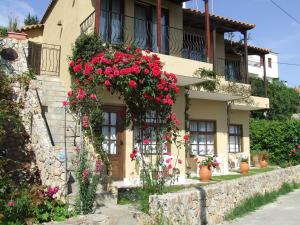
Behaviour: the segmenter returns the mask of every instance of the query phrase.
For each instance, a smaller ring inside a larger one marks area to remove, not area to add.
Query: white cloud
[[[35,15],[35,11],[31,5],[27,2],[24,0],[0,0],[0,25],[2,26],[6,26],[8,23],[8,17],[11,16],[17,17],[19,25],[21,25],[22,27],[24,19],[28,13],[32,13],[30,14]]]

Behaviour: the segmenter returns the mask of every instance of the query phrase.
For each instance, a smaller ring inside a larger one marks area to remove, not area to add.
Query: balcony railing
[[[237,59],[223,58],[217,58],[215,63],[214,64],[215,72],[219,75],[224,76],[227,81],[237,82],[242,83],[246,83],[246,73],[244,63],[242,63],[242,61]]]
[[[116,44],[123,43],[135,46],[145,50],[148,49],[153,52],[157,52],[157,25],[155,22],[108,11],[101,10],[99,34],[105,42]],[[204,62],[206,61],[205,44],[204,36],[198,33],[182,29],[171,27],[161,23],[161,46],[160,53]],[[94,30],[95,24],[95,13],[92,13],[81,25],[81,32],[86,33]]]

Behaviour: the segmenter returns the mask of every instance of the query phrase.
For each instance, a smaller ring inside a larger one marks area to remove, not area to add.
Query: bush
[[[289,162],[289,154],[293,148],[300,143],[300,121],[293,120],[281,121],[253,120],[250,121],[250,133],[251,151],[256,152],[266,150],[268,153],[270,162],[282,166],[287,166]]]

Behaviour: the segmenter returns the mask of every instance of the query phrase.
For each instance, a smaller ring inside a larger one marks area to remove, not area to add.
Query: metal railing
[[[236,59],[224,58],[217,58],[215,62],[214,63],[215,72],[219,75],[224,76],[227,81],[237,82],[242,83],[246,83],[246,74],[245,67],[244,63],[240,60]]]
[[[115,44],[123,43],[136,46],[144,50],[148,49],[153,52],[157,52],[157,24],[153,21],[125,15],[108,11],[101,10],[99,34],[105,42]],[[196,32],[172,27],[162,24],[161,27],[161,46],[160,53],[200,61],[206,61],[205,44],[204,36]],[[84,33],[93,32],[95,24],[95,13],[93,13],[81,23],[81,32]]]
[[[57,45],[42,43],[29,42],[28,55],[28,64],[35,74],[40,75],[40,74],[57,76],[59,75],[60,65],[60,59],[61,49],[60,45]]]

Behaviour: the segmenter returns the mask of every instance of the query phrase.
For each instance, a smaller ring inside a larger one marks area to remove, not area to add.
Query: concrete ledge
[[[278,190],[284,183],[300,183],[300,166],[290,167],[291,168],[282,169],[241,178],[209,185],[204,187],[194,188],[188,189],[181,192],[174,193],[170,193],[163,195],[154,195],[149,197],[150,207],[150,212],[153,214],[157,214],[161,213],[174,225],[187,224],[185,225],[206,224],[211,225],[223,222],[225,215],[243,201],[259,193],[261,194]]]

